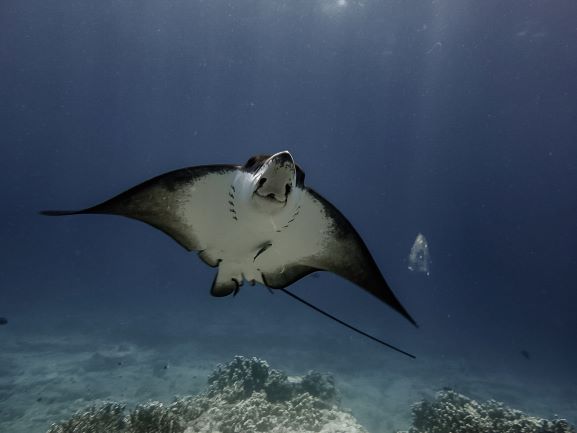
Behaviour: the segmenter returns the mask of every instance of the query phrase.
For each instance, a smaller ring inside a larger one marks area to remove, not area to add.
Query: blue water
[[[97,352],[106,341],[135,344],[165,353],[194,341],[197,358],[226,363],[233,354],[261,355],[290,370],[329,369],[362,378],[377,371],[410,379],[429,369],[432,373],[415,384],[415,396],[426,385],[471,390],[480,377],[496,386],[506,378],[520,385],[508,394],[501,390],[493,396],[524,409],[538,408],[543,389],[557,403],[540,416],[558,415],[577,421],[577,325],[575,284],[577,227],[577,9],[573,2],[494,1],[256,0],[97,1],[3,0],[0,9],[0,313],[9,323],[0,327],[0,346],[14,348],[0,353],[0,422],[31,422],[19,386],[29,370],[22,345],[44,341],[40,354],[71,333],[88,345],[82,350]],[[417,355],[417,360],[405,359],[321,317],[279,292],[271,296],[264,287],[243,287],[236,298],[215,299],[208,295],[214,272],[159,231],[123,218],[99,216],[53,219],[38,216],[37,210],[91,206],[151,177],[180,167],[223,163],[242,164],[253,154],[272,153],[288,148],[306,174],[306,182],[337,206],[360,232],[393,290],[421,327],[416,330],[399,315],[347,281],[328,274],[306,278],[291,287],[297,294],[351,323]],[[427,236],[432,261],[429,276],[408,270],[408,254],[418,232]],[[54,380],[30,391],[50,394],[57,383],[62,401],[66,401],[66,385]],[[375,414],[362,417],[369,431],[382,431]],[[457,364],[461,374],[458,380],[437,380]],[[46,428],[51,415],[44,415],[35,428]],[[107,397],[104,385],[98,397]]]

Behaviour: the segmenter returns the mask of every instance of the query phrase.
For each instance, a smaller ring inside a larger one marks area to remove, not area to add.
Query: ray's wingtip
[[[70,211],[50,210],[44,210],[37,212],[41,215],[46,216],[58,216],[73,215],[79,212],[75,211]]]
[[[399,311],[402,316],[406,319],[414,326],[419,329],[419,325],[418,324],[408,312],[403,308],[401,311]]]

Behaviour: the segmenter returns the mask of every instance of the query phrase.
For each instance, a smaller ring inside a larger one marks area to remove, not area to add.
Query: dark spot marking
[[[229,200],[228,203],[229,204],[232,206],[234,206],[234,203],[233,202]]]
[[[272,244],[271,242],[268,242],[261,246],[261,247],[254,257],[253,259],[253,263],[255,261],[258,256],[264,252],[269,248],[273,245]]]
[[[271,155],[255,155],[250,158],[245,164],[242,168],[244,171],[249,172],[254,172],[258,171],[258,170],[266,160],[270,158]]]
[[[239,292],[240,288],[240,284],[238,280],[236,278],[232,278],[232,282],[233,280],[235,284],[235,290],[234,288],[233,296],[236,296]]]
[[[8,322],[7,318],[3,317],[0,317],[0,325],[6,325]]]

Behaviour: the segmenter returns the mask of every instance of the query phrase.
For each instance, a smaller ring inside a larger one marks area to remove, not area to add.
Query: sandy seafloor
[[[458,357],[421,354],[415,361],[400,356],[319,318],[316,332],[310,332],[309,323],[289,323],[271,320],[275,312],[267,311],[262,318],[239,311],[235,317],[201,317],[214,311],[189,310],[185,306],[181,310],[153,312],[134,308],[129,316],[120,310],[91,312],[87,310],[64,314],[49,309],[33,313],[22,312],[10,318],[10,322],[0,329],[0,433],[27,433],[44,432],[52,422],[64,419],[76,411],[96,402],[111,399],[125,402],[129,405],[152,400],[171,402],[176,395],[197,394],[205,388],[207,377],[217,364],[230,361],[234,355],[256,356],[268,361],[271,367],[293,374],[303,374],[312,369],[333,374],[342,396],[342,403],[370,433],[392,433],[408,429],[411,422],[410,405],[425,397],[431,397],[443,387],[450,387],[471,397],[483,400],[493,398],[537,416],[566,418],[572,423],[577,422],[577,401],[572,383],[553,383],[539,379],[539,368],[517,375],[513,372],[501,372],[489,367],[485,369]]]

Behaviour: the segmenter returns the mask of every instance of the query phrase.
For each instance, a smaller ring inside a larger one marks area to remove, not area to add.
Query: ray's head
[[[267,209],[272,211],[284,208],[295,193],[295,188],[302,188],[304,185],[304,173],[295,163],[291,155],[288,151],[283,151],[272,155],[260,155],[251,157],[243,167],[245,171],[251,174],[252,178],[251,186],[252,200],[258,207]]]

